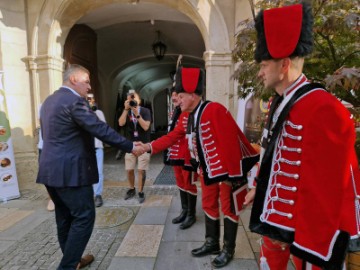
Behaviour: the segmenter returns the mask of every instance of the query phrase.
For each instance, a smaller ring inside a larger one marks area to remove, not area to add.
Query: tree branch
[[[256,15],[255,14],[255,9],[253,0],[248,0],[248,1],[250,5],[253,19],[255,20]]]
[[[329,46],[329,47],[333,61],[336,63],[337,63],[336,52],[336,51],[333,44],[328,36],[325,35],[320,32],[316,33],[321,36],[327,43]]]
[[[344,66],[346,62],[349,58],[355,54],[360,53],[360,50],[356,51],[355,51],[346,56],[342,62],[340,66]]]

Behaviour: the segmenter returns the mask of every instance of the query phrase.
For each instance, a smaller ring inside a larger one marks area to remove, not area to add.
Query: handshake
[[[146,152],[150,152],[151,151],[151,147],[149,143],[147,143],[145,144],[139,141],[135,141],[134,144],[133,151],[132,149],[132,154],[133,154],[138,157],[139,156]]]

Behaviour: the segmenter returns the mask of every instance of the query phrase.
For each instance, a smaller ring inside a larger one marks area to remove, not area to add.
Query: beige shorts
[[[150,153],[145,153],[137,157],[131,153],[126,153],[125,156],[125,169],[128,170],[134,170],[136,165],[136,160],[138,160],[138,170],[147,170],[149,169],[150,157]]]

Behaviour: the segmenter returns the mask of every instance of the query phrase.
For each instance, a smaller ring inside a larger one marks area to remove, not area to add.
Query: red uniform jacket
[[[322,89],[314,89],[296,101],[289,113],[276,142],[271,165],[271,172],[267,179],[259,177],[250,223],[250,230],[290,244],[291,253],[302,259],[322,267],[341,265],[346,249],[348,241],[348,232],[356,241],[358,230],[358,211],[355,207],[358,203],[355,186],[359,185],[357,162],[354,149],[355,139],[354,123],[348,110],[333,96]],[[268,166],[262,162],[261,166]],[[350,172],[354,170],[354,177]]]
[[[186,168],[191,168],[190,164],[185,162],[186,159],[189,163],[190,157],[188,146],[188,142],[185,136],[183,136],[180,138],[173,144],[168,148],[168,158],[170,165],[177,166],[183,166]],[[189,112],[182,112],[179,117],[176,124],[177,126],[178,124],[186,131]],[[172,131],[171,129],[170,132]]]
[[[252,147],[238,126],[228,110],[220,104],[215,102],[209,102],[201,104],[197,119],[196,137],[197,151],[204,178],[204,181],[206,185],[226,180],[234,181],[241,180],[246,177],[247,173],[258,160],[259,155]],[[151,143],[152,153],[156,153],[176,143],[178,139],[186,137],[186,130],[180,121],[173,131]]]

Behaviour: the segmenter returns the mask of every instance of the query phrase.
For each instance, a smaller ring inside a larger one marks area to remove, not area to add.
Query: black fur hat
[[[312,52],[313,44],[313,34],[312,29],[313,23],[313,19],[311,7],[309,3],[303,2],[305,3],[266,10],[261,10],[258,14],[255,20],[255,27],[257,31],[257,41],[255,55],[255,60],[260,63],[262,60],[279,59],[289,57],[304,57]]]

